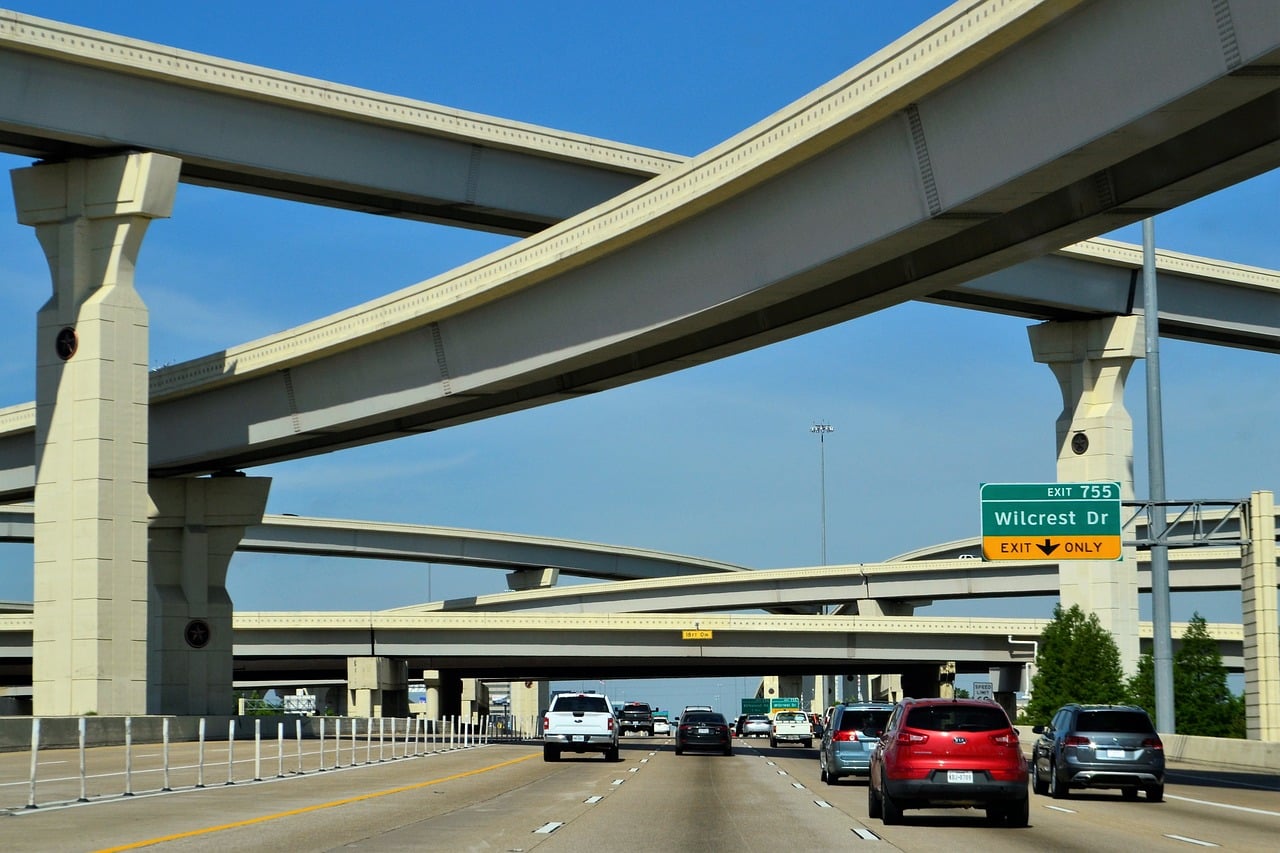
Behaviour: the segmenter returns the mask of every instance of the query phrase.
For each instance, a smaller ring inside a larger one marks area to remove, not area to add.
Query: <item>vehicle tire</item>
[[[1126,787],[1122,789],[1123,800],[1136,800],[1138,797],[1138,789],[1135,787]]]
[[[770,745],[773,749],[777,747],[777,742],[775,738],[770,737]]]
[[[802,746],[807,749],[812,748],[812,740],[806,740],[802,742]]]
[[[1056,767],[1056,762],[1050,764],[1049,777],[1049,792],[1051,797],[1055,799],[1066,799],[1068,795],[1067,784],[1061,780]]]
[[[1029,797],[1024,797],[1016,802],[1008,805],[1004,815],[1007,822],[1011,827],[1026,827],[1029,823]]]
[[[868,783],[868,817],[872,819],[880,819],[882,816],[881,801],[874,787],[871,783],[869,778]]]
[[[605,750],[604,757],[606,761],[615,762],[620,760],[619,750],[619,746],[614,746]]]
[[[675,754],[678,756],[683,754],[683,749],[681,745],[677,743],[674,749]]]
[[[1149,786],[1145,789],[1146,797],[1149,802],[1154,802],[1158,803],[1163,801],[1164,788],[1163,784]]]
[[[560,748],[550,745],[544,745],[544,762],[555,762],[560,760]]]
[[[732,756],[733,752],[731,745],[728,745],[724,748],[723,755],[728,756]]]
[[[1049,794],[1049,784],[1047,780],[1042,780],[1037,766],[1034,762],[1031,769],[1032,781],[1032,789],[1035,794],[1043,796]]]
[[[822,755],[819,756],[819,773],[820,781],[825,783],[830,784],[828,773]]]
[[[892,799],[887,790],[882,790],[880,794],[881,814],[882,820],[885,825],[896,825],[902,822],[903,813],[901,807]]]

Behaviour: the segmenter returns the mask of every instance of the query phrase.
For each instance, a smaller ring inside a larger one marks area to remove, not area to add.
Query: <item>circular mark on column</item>
[[[199,619],[194,619],[187,624],[184,630],[184,637],[187,644],[194,649],[201,649],[208,645],[211,638],[211,629],[206,621]]]
[[[1071,439],[1071,449],[1077,455],[1082,455],[1089,449],[1089,441],[1084,432],[1076,432]]]
[[[55,347],[58,357],[65,362],[75,355],[78,347],[78,340],[76,332],[73,327],[65,327],[58,332],[55,341]]]

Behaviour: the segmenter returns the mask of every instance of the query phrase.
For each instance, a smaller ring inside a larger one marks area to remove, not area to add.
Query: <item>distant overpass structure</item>
[[[409,671],[437,670],[461,672],[472,678],[556,680],[603,672],[611,678],[643,678],[774,673],[796,675],[895,672],[918,665],[935,670],[940,663],[955,661],[958,672],[984,672],[994,666],[1022,666],[1033,661],[1032,648],[1047,620],[920,617],[783,616],[759,614],[613,614],[407,613],[326,611],[281,613],[237,613],[234,618],[235,680],[240,681],[346,681],[349,658],[383,657],[406,662]],[[29,682],[31,615],[0,615],[0,679],[13,685]],[[1239,625],[1210,625],[1229,670],[1242,668],[1242,631]],[[711,632],[710,639],[688,640],[683,633],[691,629]],[[1152,628],[1147,622],[1140,633],[1149,642]]]
[[[673,577],[711,573],[748,571],[745,567],[718,561],[637,548],[533,535],[384,522],[267,515],[260,524],[249,527],[236,550],[241,552],[427,563],[498,569],[520,574],[550,570],[570,576],[608,580]],[[32,506],[11,505],[0,509],[0,542],[32,543]]]

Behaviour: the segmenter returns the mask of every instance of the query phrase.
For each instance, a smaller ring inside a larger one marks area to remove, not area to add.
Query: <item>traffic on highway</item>
[[[856,774],[827,785],[822,777],[818,748],[730,735],[728,755],[716,747],[677,751],[675,736],[632,735],[619,740],[618,757],[566,752],[546,763],[540,738],[399,745],[387,752],[374,743],[318,755],[319,743],[307,740],[299,757],[287,742],[287,766],[271,753],[262,758],[241,747],[224,777],[209,774],[197,787],[176,770],[196,762],[196,744],[174,744],[175,779],[169,791],[158,783],[158,747],[137,748],[131,766],[137,793],[126,797],[120,747],[90,748],[86,760],[95,788],[81,802],[75,750],[43,751],[38,776],[47,785],[65,782],[60,798],[27,808],[28,754],[0,753],[0,849],[31,851],[286,849],[594,851],[600,849],[761,851],[827,849],[877,842],[877,849],[932,850],[943,846],[1000,850],[1172,850],[1204,845],[1239,850],[1270,850],[1280,827],[1280,777],[1168,762],[1162,799],[1130,798],[1120,789],[1072,788],[1069,798],[1041,795],[1026,783],[1027,822],[949,803],[916,803],[890,823],[869,814],[868,781]],[[926,729],[910,718],[897,731],[917,738]],[[689,712],[691,724],[719,712]]]

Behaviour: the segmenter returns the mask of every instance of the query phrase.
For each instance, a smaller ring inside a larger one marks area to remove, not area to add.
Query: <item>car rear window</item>
[[[604,697],[586,696],[561,696],[556,699],[553,709],[559,712],[608,712],[609,708]]]
[[[919,707],[910,709],[905,724],[910,728],[932,731],[988,731],[1010,728],[1008,718],[999,707],[948,705]]]
[[[886,710],[858,711],[846,711],[840,716],[839,727],[840,731],[860,731],[870,734],[881,734],[892,711]]]
[[[755,722],[769,722],[769,717],[766,715],[749,715],[747,718],[748,721]]]
[[[775,715],[775,720],[783,722],[807,722],[808,720],[804,714],[797,712],[781,712]]]
[[[727,725],[726,721],[722,714],[713,712],[688,712],[682,720],[683,723],[704,725],[707,724],[716,724]]]
[[[1087,732],[1128,733],[1154,733],[1154,727],[1147,714],[1134,711],[1107,711],[1084,711],[1080,713],[1075,730]]]

